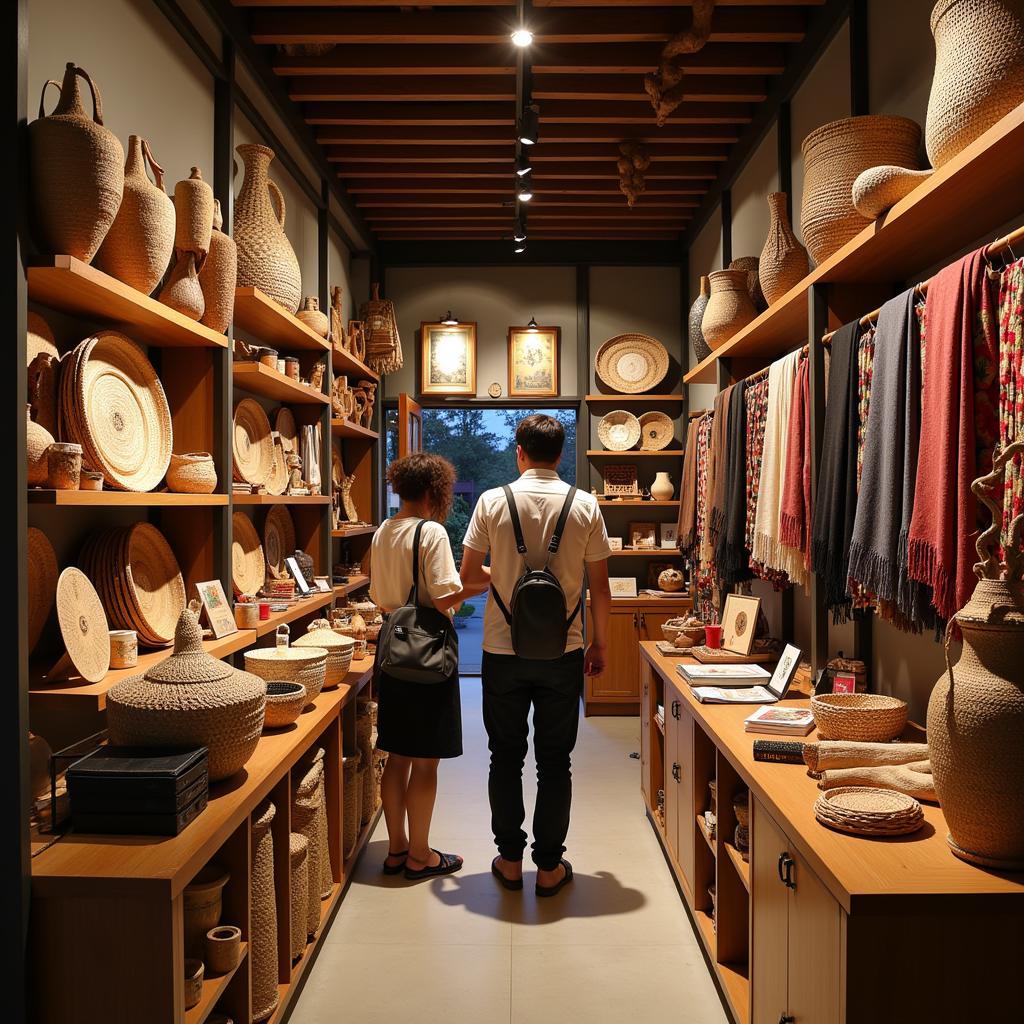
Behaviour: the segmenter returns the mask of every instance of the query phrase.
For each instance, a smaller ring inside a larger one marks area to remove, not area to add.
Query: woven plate
[[[641,430],[641,438],[640,449],[647,451],[659,451],[664,449],[672,442],[674,434],[674,425],[672,419],[662,412],[653,411],[642,414],[639,418],[639,423]]]
[[[254,526],[248,516],[241,512],[235,512],[232,521],[233,528],[232,549],[232,583],[236,595],[256,595],[264,583],[266,575],[266,566],[263,549]]]
[[[294,524],[290,513],[284,505],[276,505],[271,508],[266,517],[263,533],[264,553],[268,572],[276,578],[287,578],[289,574],[284,559],[296,551],[296,540]]]
[[[605,415],[600,421],[598,427],[598,437],[607,450],[616,451],[626,451],[633,448],[640,439],[641,433],[640,421],[631,413],[625,410],[613,410]]]
[[[346,477],[339,442],[335,440],[332,443],[332,488],[336,491],[340,491],[345,481]]]
[[[58,567],[55,552],[46,535],[39,529],[30,526],[28,530],[27,561],[28,577],[28,631],[29,653],[33,651],[52,610],[57,587]]]
[[[650,390],[660,383],[668,373],[669,357],[664,345],[647,335],[631,333],[615,336],[604,343],[597,352],[595,365],[597,376],[608,386],[619,393],[635,394]]]
[[[164,536],[151,524],[144,522],[131,527],[124,540],[126,558],[123,563],[122,582],[139,629],[154,644],[165,644],[173,641],[178,620],[186,605],[186,589],[176,557]]]
[[[273,444],[273,467],[271,473],[266,482],[267,493],[274,496],[283,496],[288,486],[289,474],[286,462],[286,455],[279,435],[275,430],[272,434]]]
[[[154,368],[138,345],[126,336],[113,331],[104,331],[95,336],[80,352],[72,387],[74,410],[89,464],[101,472],[109,485],[122,490],[141,492],[152,490],[162,481],[170,462],[173,438],[171,416],[165,393]]]
[[[56,600],[58,619],[67,654],[76,671],[86,681],[96,683],[103,679],[109,668],[109,642],[107,618],[97,592],[85,574],[75,567],[68,567],[62,571],[57,583]]]
[[[924,822],[923,810],[917,800],[899,792],[869,787],[840,787],[821,793],[814,806],[816,819],[831,828],[856,835],[879,836],[908,834],[920,828]]]
[[[282,444],[287,452],[299,452],[298,429],[292,412],[289,407],[282,406],[277,411],[275,416],[274,429],[280,434]]]
[[[273,470],[273,445],[269,420],[263,408],[254,399],[244,399],[237,403],[234,413],[232,446],[234,475],[240,480],[255,486],[266,484]]]

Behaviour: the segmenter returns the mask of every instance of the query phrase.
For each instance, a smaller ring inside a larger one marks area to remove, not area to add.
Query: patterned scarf
[[[999,440],[1003,447],[1024,433],[1024,332],[1024,257],[1012,263],[1001,272],[999,284],[999,381],[1000,387],[999,410]],[[1006,467],[1003,495],[1003,527],[1001,541],[1005,548],[1011,523],[1014,518],[1024,513],[1024,477],[1022,473],[1022,457],[1018,454]]]

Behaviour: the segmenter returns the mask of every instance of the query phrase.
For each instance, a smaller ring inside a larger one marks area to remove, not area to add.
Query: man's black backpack
[[[511,518],[518,552],[524,559],[524,573],[516,583],[507,608],[495,588],[491,587],[496,603],[510,626],[513,650],[521,658],[536,660],[551,660],[559,658],[564,654],[570,626],[580,611],[583,599],[582,594],[571,614],[567,614],[565,594],[557,578],[548,567],[551,556],[557,552],[577,488],[571,487],[565,499],[547,550],[549,555],[542,569],[531,570],[525,562],[527,551],[513,492],[505,485],[504,492]]]
[[[444,682],[454,675],[458,667],[458,639],[450,617],[431,606],[418,605],[418,588],[420,537],[424,523],[422,519],[416,526],[413,547],[413,583],[405,605],[392,611],[381,628],[378,639],[377,666],[382,672],[394,678],[411,682],[428,684]]]

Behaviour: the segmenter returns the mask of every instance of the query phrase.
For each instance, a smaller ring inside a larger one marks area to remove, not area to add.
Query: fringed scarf
[[[810,485],[810,426],[809,359],[805,357],[799,362],[789,420],[784,485],[780,521],[780,537],[781,543],[802,553],[805,570],[809,561]]]
[[[746,431],[745,386],[741,383],[732,388],[729,402],[725,497],[725,511],[716,547],[716,562],[719,578],[724,585],[732,585],[751,578],[749,564],[750,552],[745,543],[746,479],[745,439]]]
[[[729,452],[728,446],[730,401],[734,386],[730,385],[717,395],[714,404],[715,416],[712,437],[709,478],[710,514],[710,539],[713,546],[717,546],[717,541],[724,521],[726,500]]]
[[[688,557],[692,554],[696,538],[697,464],[699,418],[690,419],[688,425],[680,490],[680,507],[677,525],[677,544],[683,555]]]
[[[1024,258],[1012,263],[1001,272],[999,287],[999,368],[1000,388],[999,411],[999,431],[1000,443],[1003,447],[1024,433],[1024,333]],[[1022,456],[1018,454],[1007,464],[1003,497],[1003,518],[1002,545],[1006,545],[1011,522],[1015,517],[1024,513],[1024,479],[1022,475]]]

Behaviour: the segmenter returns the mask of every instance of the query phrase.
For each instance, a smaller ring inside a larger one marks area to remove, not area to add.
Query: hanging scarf
[[[706,505],[704,527],[701,533],[700,559],[710,575],[715,576],[714,561],[714,549],[721,516],[721,508],[716,509],[715,497],[718,493],[718,478],[724,469],[727,419],[727,408],[725,404],[726,390],[716,394],[710,427],[705,500]]]
[[[909,578],[932,587],[934,608],[941,619],[947,620],[968,601],[973,588],[974,536],[978,523],[978,504],[969,487],[974,478],[985,471],[985,453],[998,436],[998,399],[991,394],[999,359],[994,309],[983,248],[942,270],[930,281],[926,304],[928,331],[928,367],[924,379],[921,424],[921,439],[909,543]]]
[[[697,465],[699,418],[689,420],[686,440],[680,494],[680,507],[677,525],[677,543],[681,552],[685,555],[690,555],[694,546],[696,535]]]
[[[826,607],[832,610],[834,622],[845,621],[849,616],[851,605],[847,587],[849,551],[856,509],[858,400],[858,341],[860,327],[857,320],[839,329],[833,336],[822,449],[822,458],[818,478],[812,530],[812,569],[822,577]]]
[[[696,537],[694,558],[696,571],[696,596],[697,614],[706,622],[714,621],[713,588],[710,566],[704,557],[706,550],[703,540],[707,530],[708,496],[708,467],[710,455],[710,441],[713,423],[713,411],[704,415],[699,421],[697,459],[697,478]]]
[[[730,401],[734,386],[729,385],[715,397],[715,417],[712,437],[711,476],[709,480],[710,512],[710,541],[715,546],[724,522],[729,453],[728,445],[729,429],[729,413]]]
[[[745,403],[747,424],[746,441],[746,515],[744,544],[748,548],[752,548],[759,490],[768,397],[768,379],[767,375],[746,390]]]
[[[1024,433],[1024,321],[1024,258],[1012,263],[1001,272],[999,288],[999,371],[1000,387],[999,410],[999,435],[1001,447],[1005,446]],[[1003,498],[1003,514],[1002,545],[1006,546],[1011,522],[1015,517],[1024,513],[1024,479],[1022,475],[1022,457],[1019,453],[1006,465]]]
[[[780,542],[803,553],[806,568],[808,550],[809,494],[810,412],[809,389],[809,358],[802,358],[799,363],[790,413],[783,494],[780,522]]]
[[[726,585],[732,585],[750,578],[749,559],[750,553],[745,543],[746,481],[745,438],[746,434],[745,386],[741,383],[731,389],[728,413],[727,462],[725,492],[725,511],[716,547],[716,563],[721,582]]]

